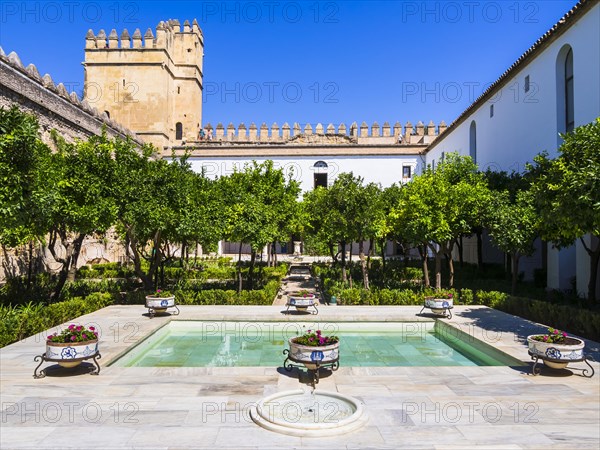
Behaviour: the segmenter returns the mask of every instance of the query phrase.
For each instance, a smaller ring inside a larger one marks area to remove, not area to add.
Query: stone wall
[[[99,30],[96,35],[90,28],[85,38],[85,87],[84,98],[92,105],[109,114],[112,119],[133,130],[146,141],[161,149],[196,137],[200,130],[202,106],[203,60],[204,49],[203,36],[196,20],[191,24],[186,20],[181,28],[178,20],[160,21],[154,33],[149,27],[143,37],[139,27],[131,36],[126,28],[118,35],[114,28],[107,37],[105,30]]]
[[[16,52],[12,52],[7,56],[0,46],[0,106],[7,108],[17,104],[21,110],[34,114],[38,118],[42,138],[47,144],[52,145],[50,134],[52,129],[57,130],[66,140],[85,139],[93,135],[99,135],[104,127],[110,137],[131,138],[138,144],[142,144],[135,134],[118,123],[113,121],[83,100],[79,99],[75,92],[68,93],[65,87],[62,83],[55,85],[50,75],[40,76],[35,65],[30,64],[25,68]]]

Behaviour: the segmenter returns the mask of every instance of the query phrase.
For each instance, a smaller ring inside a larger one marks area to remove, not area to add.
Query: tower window
[[[411,178],[411,166],[407,165],[403,165],[402,167],[402,171],[403,175],[402,175],[404,179],[408,179]]]
[[[175,139],[177,140],[181,140],[183,136],[183,127],[181,122],[177,122],[176,125],[176,134]]]
[[[494,116],[494,105],[492,105],[494,104],[490,105],[490,118]]]
[[[529,92],[530,88],[530,77],[528,74],[525,78],[524,87],[524,92]]]

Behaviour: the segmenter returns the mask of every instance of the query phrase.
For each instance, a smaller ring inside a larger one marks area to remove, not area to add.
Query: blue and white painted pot
[[[298,309],[305,309],[311,306],[315,303],[315,294],[308,294],[305,296],[297,296],[291,295],[288,301],[289,305],[295,306]]]
[[[56,362],[63,367],[70,368],[78,365],[86,358],[98,353],[98,339],[82,342],[66,343],[46,342],[46,359]]]
[[[545,365],[552,368],[559,369],[565,368],[571,361],[584,359],[583,350],[585,346],[585,342],[577,338],[567,337],[566,342],[561,344],[555,343],[549,343],[533,339],[534,336],[544,336],[542,335],[531,335],[527,338],[529,350],[532,354],[542,357]],[[553,359],[550,361],[546,358]]]
[[[167,297],[162,297],[146,296],[146,307],[152,309],[156,312],[160,313],[166,311],[167,308],[175,306],[175,296]]]
[[[444,314],[446,308],[447,309],[453,307],[453,298],[448,299],[426,298],[425,301],[425,307],[430,308],[434,313],[439,314]]]
[[[326,346],[308,346],[299,344],[295,342],[295,337],[289,339],[290,355],[294,360],[303,363],[309,370],[315,370],[317,366],[317,363],[322,364],[330,363],[339,359],[339,340],[337,343]]]

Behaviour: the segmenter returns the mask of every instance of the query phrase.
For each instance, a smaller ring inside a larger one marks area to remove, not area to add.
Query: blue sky
[[[82,92],[85,34],[90,28],[96,33],[101,29],[129,30],[155,28],[159,21],[171,18],[198,20],[205,38],[203,123],[268,123],[338,123],[407,122],[452,121],[491,83],[575,4],[575,0],[507,1],[304,1],[272,0],[244,2],[148,1],[67,1],[31,2],[3,0],[0,4],[0,44],[6,53],[16,51],[24,64],[34,63],[41,74],[49,73],[56,83],[61,82],[77,92]]]

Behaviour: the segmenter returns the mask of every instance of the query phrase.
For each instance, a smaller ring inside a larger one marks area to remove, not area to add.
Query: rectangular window
[[[494,115],[494,105],[492,105],[494,104],[490,105],[490,117],[491,119]]]
[[[525,78],[524,87],[524,92],[529,92],[530,88],[530,77],[528,74]]]
[[[411,178],[411,166],[405,165],[403,165],[402,168],[403,178]]]

